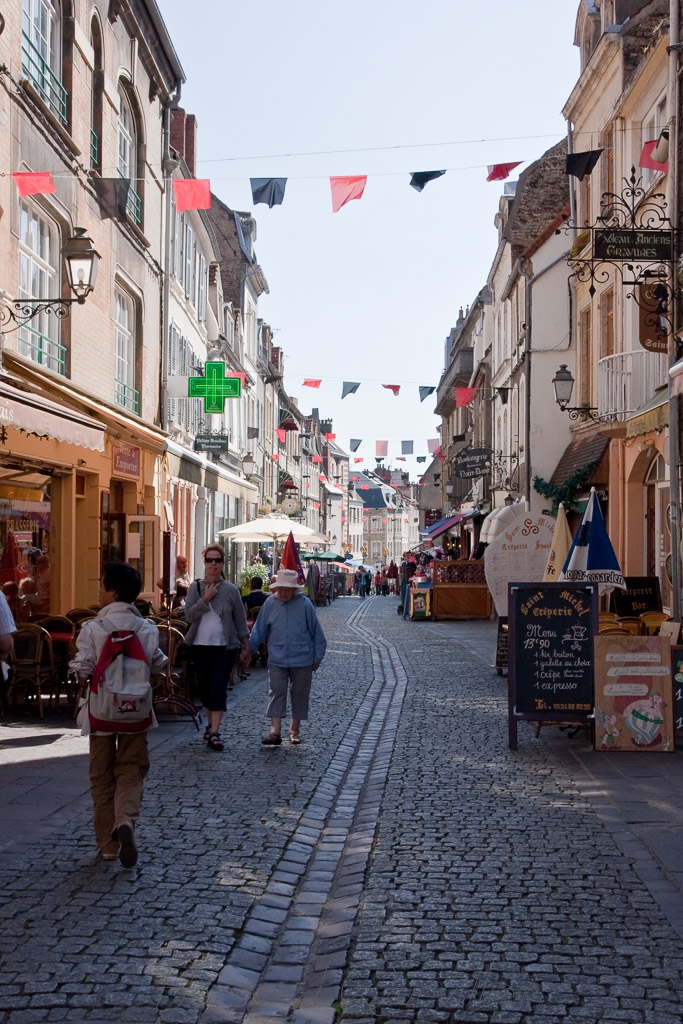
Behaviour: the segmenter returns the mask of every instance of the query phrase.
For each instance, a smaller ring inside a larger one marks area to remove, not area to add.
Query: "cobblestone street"
[[[330,648],[314,680],[311,720],[303,725],[301,747],[261,748],[267,687],[266,671],[256,670],[230,694],[223,755],[209,752],[190,722],[166,722],[153,735],[152,763],[139,830],[140,864],[132,871],[96,859],[91,827],[85,744],[68,721],[0,720],[2,926],[0,932],[0,1024],[64,1021],[259,1024],[287,1019],[297,1024],[443,1022],[450,1024],[552,1024],[567,1021],[649,1024],[679,1024],[683,1016],[682,772],[677,754],[593,754],[585,737],[522,725],[518,752],[507,750],[507,682],[492,669],[495,623],[404,623],[393,598],[342,599],[318,611]]]

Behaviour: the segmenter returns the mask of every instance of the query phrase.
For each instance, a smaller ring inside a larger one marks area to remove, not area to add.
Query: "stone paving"
[[[189,722],[167,723],[153,735],[153,759],[138,836],[142,859],[132,872],[96,859],[92,838],[83,741],[63,722],[56,742],[42,742],[50,730],[28,729],[28,743],[11,738],[26,734],[26,723],[0,723],[0,824],[7,823],[0,838],[0,1024],[66,1021],[190,1024],[317,1024],[418,1022],[540,1024],[568,1021],[649,1024],[679,1024],[683,1016],[683,896],[673,862],[680,850],[676,802],[661,782],[662,758],[677,768],[679,755],[625,755],[626,761],[593,760],[584,738],[520,729],[520,750],[507,750],[506,684],[490,667],[495,633],[490,623],[409,623],[396,616],[396,599],[343,599],[318,612],[331,644],[315,683],[312,710],[300,747],[261,748],[267,681],[259,669],[233,691],[224,728],[225,754],[209,753]],[[627,788],[628,808],[614,804],[613,793]],[[671,772],[674,798],[682,792],[681,773]]]

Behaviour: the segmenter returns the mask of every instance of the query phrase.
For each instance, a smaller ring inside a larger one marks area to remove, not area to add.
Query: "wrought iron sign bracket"
[[[645,325],[652,329],[662,351],[666,349],[668,336],[673,332],[674,261],[676,248],[674,226],[667,214],[667,202],[664,193],[649,194],[632,166],[630,179],[624,179],[622,193],[604,192],[601,198],[601,212],[595,223],[579,225],[568,219],[563,230],[579,232],[567,261],[577,282],[589,283],[589,294],[594,297],[598,286],[609,284],[612,274],[627,289],[626,297],[634,300],[642,312]],[[577,409],[575,415],[590,414],[590,410]]]

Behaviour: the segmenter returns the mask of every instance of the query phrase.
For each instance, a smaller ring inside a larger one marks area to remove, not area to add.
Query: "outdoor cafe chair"
[[[606,625],[599,628],[599,635],[618,635],[629,636],[634,635],[631,629],[617,625]]]
[[[199,711],[190,697],[185,659],[182,655],[184,636],[179,630],[164,624],[158,624],[159,646],[168,659],[169,665],[166,671],[153,677],[152,682],[154,693],[154,706],[157,711],[167,710],[177,715],[189,715],[198,729]]]
[[[76,607],[66,612],[65,617],[69,619],[72,623],[76,624],[85,619],[92,618],[96,612],[92,607]],[[100,610],[98,605],[96,610]]]
[[[14,701],[18,688],[24,688],[26,699],[34,695],[37,702],[39,716],[43,718],[43,689],[47,692],[51,709],[53,693],[58,696],[58,684],[51,637],[48,631],[33,623],[25,623],[14,634],[14,648],[9,657],[10,671],[7,701]]]
[[[643,630],[639,617],[631,616],[625,616],[623,617],[619,617],[615,625],[628,630],[633,635],[642,635]]]
[[[671,621],[669,616],[666,613],[657,611],[643,612],[639,617],[642,628],[643,635],[657,635],[662,623],[666,621]]]

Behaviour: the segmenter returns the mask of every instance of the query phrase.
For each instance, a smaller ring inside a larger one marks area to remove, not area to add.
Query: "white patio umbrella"
[[[238,542],[248,543],[252,542],[275,543],[286,540],[291,531],[295,543],[304,544],[329,544],[327,537],[307,526],[294,522],[284,515],[275,513],[219,531],[219,536],[224,536]],[[276,566],[274,559],[273,570]]]
[[[226,536],[233,540],[247,543],[252,542],[274,542],[286,540],[291,532],[296,543],[319,543],[328,544],[327,537],[307,526],[294,522],[286,516],[274,513],[219,531],[219,536]]]

